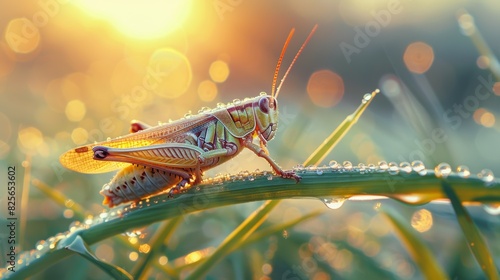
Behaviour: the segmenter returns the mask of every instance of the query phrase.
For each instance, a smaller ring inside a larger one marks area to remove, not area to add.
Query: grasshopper
[[[299,182],[301,178],[292,171],[283,171],[270,156],[265,144],[275,136],[278,123],[278,110],[277,97],[282,84],[297,58],[316,30],[317,24],[310,33],[292,61],[276,91],[276,83],[283,56],[294,32],[293,28],[284,45],[275,70],[271,94],[262,93],[256,97],[234,102],[224,107],[201,111],[196,115],[153,127],[139,121],[132,121],[130,134],[110,140],[75,148],[61,155],[60,163],[67,168],[78,172],[91,174],[100,173],[121,169],[109,183],[105,184],[100,192],[104,197],[103,204],[113,207],[122,203],[133,202],[158,193],[167,191],[172,195],[200,183],[204,171],[224,163],[239,154],[243,148],[248,148],[258,156],[264,158],[271,166],[276,174],[284,178],[291,178]],[[259,145],[254,143],[254,139],[259,139]]]

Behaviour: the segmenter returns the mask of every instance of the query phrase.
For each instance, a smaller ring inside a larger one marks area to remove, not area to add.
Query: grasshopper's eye
[[[261,111],[265,113],[269,113],[270,104],[269,103],[269,99],[267,98],[261,98],[259,101],[259,107]]]

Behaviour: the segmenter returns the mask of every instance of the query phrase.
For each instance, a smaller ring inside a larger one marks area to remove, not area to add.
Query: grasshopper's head
[[[264,139],[268,141],[272,139],[276,132],[278,124],[278,115],[277,100],[273,97],[265,94],[260,96],[256,98],[253,105],[254,111],[256,118],[257,131]]]

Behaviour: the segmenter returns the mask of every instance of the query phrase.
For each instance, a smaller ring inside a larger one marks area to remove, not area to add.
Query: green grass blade
[[[272,209],[278,205],[279,201],[266,201],[265,204],[255,211],[230,234],[214,252],[211,256],[203,261],[186,279],[190,280],[193,279],[199,279],[202,277],[225,256],[235,249],[235,247],[253,233],[267,218]]]
[[[30,191],[30,187],[31,169],[31,155],[26,155],[26,158],[23,164],[24,169],[22,189],[21,202],[21,209],[27,209],[28,207]],[[19,235],[19,249],[24,249],[25,241],[26,241],[25,234],[27,231],[27,211],[21,211],[19,219],[20,220]]]
[[[470,215],[463,205],[459,198],[453,189],[452,185],[446,181],[442,181],[442,187],[443,191],[449,198],[455,212],[459,224],[462,229],[468,245],[481,268],[489,279],[499,279],[499,275],[492,256],[485,241]]]
[[[427,175],[420,175],[415,172],[409,174],[405,173],[391,174],[387,171],[376,170],[372,173],[361,173],[354,169],[349,172],[337,172],[328,168],[319,168],[315,170],[297,170],[303,178],[300,184],[296,184],[293,180],[274,177],[270,181],[267,174],[253,174],[252,182],[247,178],[216,182],[203,182],[198,190],[194,188],[172,199],[165,195],[161,195],[150,198],[148,202],[140,202],[136,208],[126,210],[122,207],[117,207],[97,217],[86,226],[63,234],[58,240],[67,244],[77,235],[81,235],[87,244],[92,244],[134,228],[142,227],[160,221],[196,212],[223,206],[262,200],[292,198],[365,195],[372,195],[392,197],[412,205],[425,203],[434,200],[447,198],[442,189],[441,184],[442,180],[436,177],[432,170],[427,170]],[[454,187],[463,203],[493,203],[500,202],[500,179],[487,183],[475,175],[465,178],[453,173],[446,178]],[[4,270],[0,270],[0,277],[8,278],[13,277],[26,278],[64,258],[72,254],[66,250],[61,250],[57,247],[48,251],[39,251],[36,258],[29,255],[25,258],[19,257],[24,262],[17,266],[15,274],[9,274]],[[322,174],[318,175],[318,170],[322,170]],[[406,198],[411,195],[410,201]]]
[[[318,165],[331,151],[334,147],[352,127],[363,113],[379,91],[378,89],[369,94],[366,94],[363,98],[362,102],[355,112],[348,116],[346,118],[324,141],[309,157],[304,163],[304,166],[313,165]]]
[[[387,219],[391,223],[399,238],[407,249],[413,259],[420,269],[426,279],[450,279],[439,265],[439,262],[434,257],[432,253],[427,246],[407,225],[403,218],[395,211],[387,206],[383,206],[381,212]]]
[[[164,243],[169,240],[175,230],[180,224],[182,220],[182,216],[179,216],[165,223],[158,228],[154,236],[151,238],[150,243],[151,249],[149,253],[138,261],[135,267],[131,273],[134,277],[134,279],[140,279],[144,276],[147,271],[147,269],[154,257],[160,252],[162,248]],[[172,273],[171,277],[175,276]]]
[[[292,227],[304,221],[318,216],[326,212],[324,211],[314,211],[288,222],[276,225],[270,226],[255,232],[254,234],[245,240],[241,243],[241,247],[243,247],[267,237],[276,233]]]
[[[67,246],[66,245],[66,249],[77,253],[99,267],[108,274],[115,279],[124,279],[126,280],[133,279],[131,275],[121,268],[117,266],[107,263],[98,259],[95,255],[91,253],[87,245],[83,239],[79,236],[77,236],[72,243]]]
[[[257,231],[249,237],[240,243],[239,246],[235,247],[231,252],[249,245],[277,233],[282,231],[288,228],[290,228],[304,221],[318,216],[324,213],[326,211],[314,211],[291,221],[278,225],[274,226],[270,226],[263,229]],[[197,261],[192,263],[182,265],[175,267],[175,270],[180,271],[184,270],[184,269],[192,267],[198,264],[199,262],[205,259],[201,259]]]
[[[465,35],[469,37],[481,55],[485,57],[489,60],[488,67],[494,76],[497,81],[500,81],[500,64],[498,60],[484,38],[479,31],[477,27],[474,22],[474,18],[464,9],[458,13],[457,18],[460,27]]]
[[[66,208],[72,210],[74,214],[77,219],[83,220],[86,216],[84,209],[81,205],[73,201],[62,193],[39,180],[34,178],[32,181],[33,186],[34,186],[60,206],[66,209]],[[66,202],[71,201],[71,204]]]

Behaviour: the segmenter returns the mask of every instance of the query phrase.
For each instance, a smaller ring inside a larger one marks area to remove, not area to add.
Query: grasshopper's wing
[[[194,168],[199,165],[199,158],[204,152],[202,149],[191,144],[181,143],[164,143],[162,144],[152,145],[148,146],[131,148],[111,148],[103,146],[95,146],[93,149],[97,156],[96,159],[106,161],[125,162],[149,166],[161,169],[167,167],[190,168]]]
[[[75,148],[61,155],[60,160],[62,165],[71,170],[87,174],[108,172],[128,166],[131,163],[95,160],[93,148],[97,146],[105,146],[110,148],[127,149],[159,144],[170,142],[174,142],[175,138],[189,131],[195,131],[200,130],[209,125],[216,119],[212,116],[208,115],[201,115],[187,119],[183,119],[170,123],[143,130],[107,141],[96,143]]]

